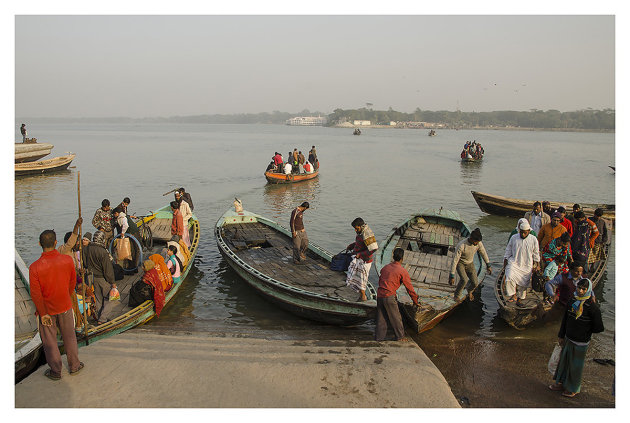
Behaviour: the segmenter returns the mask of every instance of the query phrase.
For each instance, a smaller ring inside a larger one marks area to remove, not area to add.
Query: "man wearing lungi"
[[[518,221],[519,236],[515,235],[511,237],[506,248],[504,258],[506,290],[509,297],[508,302],[516,302],[520,306],[521,300],[525,299],[527,287],[530,285],[531,281],[532,272],[539,268],[540,257],[538,239],[529,233],[531,229],[529,222],[523,218]]]

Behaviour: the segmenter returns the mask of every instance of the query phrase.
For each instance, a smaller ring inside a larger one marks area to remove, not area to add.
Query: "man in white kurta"
[[[506,248],[504,257],[506,288],[507,293],[509,297],[508,302],[512,302],[526,298],[526,291],[531,281],[532,271],[538,268],[540,260],[539,247],[537,238],[530,234],[531,227],[526,219],[520,219],[518,225],[519,233],[512,236]]]

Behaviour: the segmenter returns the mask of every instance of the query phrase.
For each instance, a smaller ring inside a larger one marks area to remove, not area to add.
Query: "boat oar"
[[[83,310],[83,318],[84,334],[86,345],[89,345],[89,341],[87,323],[87,311],[86,290],[85,286],[86,286],[85,272],[83,256],[82,241],[82,224],[79,228],[79,245],[80,261],[82,281],[82,288]],[[78,210],[79,218],[81,218],[81,211],[80,188],[80,172],[81,171],[77,172],[78,176],[77,182],[78,200]]]
[[[178,188],[177,188],[175,189],[174,189],[170,191],[163,194],[163,196],[165,196],[174,192],[178,190]]]

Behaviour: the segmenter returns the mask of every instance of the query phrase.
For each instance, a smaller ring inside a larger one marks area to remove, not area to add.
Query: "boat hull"
[[[38,160],[43,157],[49,154],[54,146],[49,143],[15,143],[15,163],[19,163],[30,162]]]
[[[289,184],[301,182],[313,179],[317,177],[319,172],[319,169],[310,174],[291,174],[287,175],[279,173],[269,172],[265,172],[265,176],[268,182],[272,184]]]
[[[406,239],[407,229],[411,227],[421,219],[438,227],[443,226],[454,229],[459,235],[460,240],[470,235],[470,229],[454,211],[441,210],[426,210],[412,216],[393,230],[387,238],[376,258],[376,269],[379,276],[383,267],[390,262],[394,248],[400,247],[406,250],[403,265],[409,272],[415,290],[419,298],[419,307],[414,306],[404,286],[399,287],[397,294],[400,309],[415,332],[420,333],[430,330],[452,313],[467,297],[462,297],[456,300],[453,295],[459,276],[453,286],[443,283],[448,281],[448,275],[457,242],[453,239],[453,235],[443,235],[441,248],[449,250],[446,256],[437,254],[416,258],[413,251],[420,251],[420,245],[424,243],[430,246],[438,245],[438,241],[433,236],[424,238],[426,232],[420,237],[416,239],[417,245],[408,254],[408,244],[401,240]],[[476,254],[474,261],[480,287],[485,276],[486,270],[480,254]],[[444,230],[443,234],[448,234],[448,230]],[[450,236],[450,241],[445,241]]]
[[[57,157],[47,160],[24,163],[15,163],[15,176],[37,175],[45,173],[52,173],[62,171],[67,169],[75,158],[75,153],[63,156]]]
[[[219,250],[230,267],[250,286],[256,290],[260,295],[287,311],[304,318],[333,325],[350,326],[359,324],[373,318],[375,314],[375,301],[359,302],[349,301],[312,292],[305,289],[299,289],[289,284],[263,273],[242,260],[230,247],[222,235],[222,227],[227,224],[255,222],[262,223],[283,234],[290,237],[290,232],[276,223],[260,216],[246,211],[239,214],[233,211],[229,211],[216,222],[215,234]],[[314,244],[309,242],[308,250],[328,262],[331,260],[331,254]],[[376,300],[376,292],[373,286],[369,283],[365,294],[372,300]]]
[[[537,200],[523,200],[510,198],[473,191],[471,192],[480,209],[484,212],[489,214],[519,218],[523,217],[525,212],[531,211],[533,203]],[[602,208],[604,212],[603,217],[614,222],[615,218],[615,206],[608,204],[581,204],[583,210],[587,216],[592,216],[596,208]],[[568,210],[572,209],[572,203],[550,202],[552,208],[563,206]]]

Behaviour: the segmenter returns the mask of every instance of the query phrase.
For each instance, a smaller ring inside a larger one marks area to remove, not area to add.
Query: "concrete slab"
[[[86,366],[78,375],[69,376],[66,362],[61,381],[51,381],[43,375],[46,365],[15,386],[15,404],[16,408],[73,407],[211,407],[361,407],[460,407],[442,374],[414,342],[404,342],[269,340],[225,334],[221,336],[208,336],[197,334],[163,334],[135,329],[79,349],[80,358]]]

